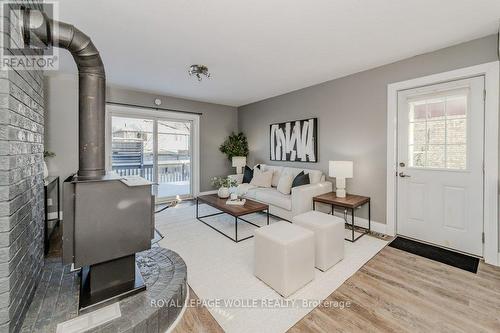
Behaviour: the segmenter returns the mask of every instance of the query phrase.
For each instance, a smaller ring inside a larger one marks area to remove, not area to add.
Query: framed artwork
[[[311,118],[309,119],[299,120],[280,123],[270,125],[270,160],[273,161],[312,162],[314,163],[318,162],[317,145],[317,118]]]

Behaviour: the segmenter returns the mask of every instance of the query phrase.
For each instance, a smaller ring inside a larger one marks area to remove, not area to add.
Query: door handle
[[[404,172],[399,172],[399,177],[405,178],[406,177],[410,177],[412,176],[402,173]]]

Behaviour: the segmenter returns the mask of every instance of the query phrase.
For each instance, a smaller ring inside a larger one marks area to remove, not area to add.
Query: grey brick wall
[[[43,182],[44,108],[42,72],[17,70],[0,71],[0,332],[16,332],[20,329],[25,314],[28,308],[41,275],[43,264],[43,227],[44,221]],[[37,6],[36,1],[17,1],[33,6]],[[2,24],[0,24],[0,33],[6,34]]]

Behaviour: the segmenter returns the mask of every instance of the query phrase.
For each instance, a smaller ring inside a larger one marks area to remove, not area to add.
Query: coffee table
[[[261,227],[260,226],[242,218],[241,216],[247,215],[253,213],[262,212],[266,211],[267,219],[267,225],[269,225],[269,205],[261,203],[248,199],[246,199],[245,205],[230,205],[226,204],[227,199],[221,199],[215,194],[211,194],[209,195],[204,195],[196,197],[196,218],[201,222],[228,238],[237,243],[239,242],[253,237],[253,235],[240,239],[238,239],[238,222],[242,221],[257,227]],[[234,238],[226,234],[212,225],[204,221],[202,219],[222,214],[227,214],[234,217],[235,229],[235,236]],[[221,211],[220,212],[202,216],[199,216],[199,206],[200,202],[208,205]]]

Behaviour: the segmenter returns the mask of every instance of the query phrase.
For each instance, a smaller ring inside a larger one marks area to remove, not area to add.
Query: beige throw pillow
[[[282,168],[274,168],[273,171],[272,183],[272,187],[277,187],[280,179],[281,177],[282,172]]]
[[[254,174],[250,184],[258,187],[262,187],[267,188],[271,187],[273,172],[272,170],[264,171],[259,170],[261,169],[255,168],[254,169]]]
[[[294,177],[292,174],[283,172],[282,173],[278,183],[277,190],[282,193],[288,195],[291,193],[291,189]]]

